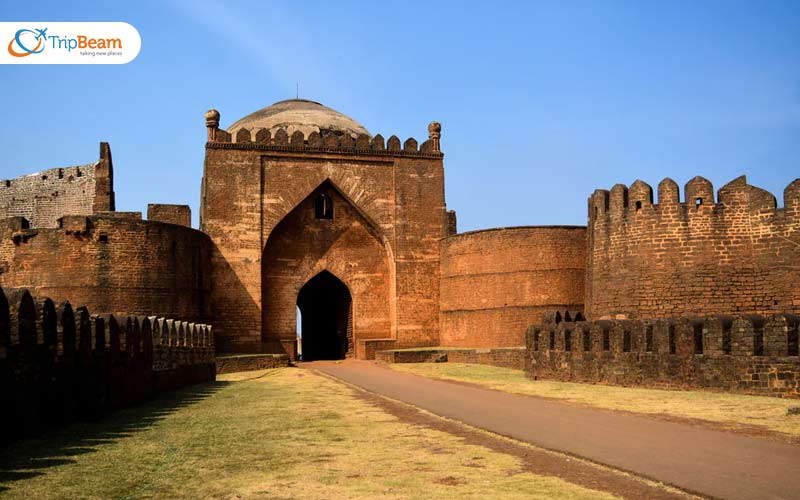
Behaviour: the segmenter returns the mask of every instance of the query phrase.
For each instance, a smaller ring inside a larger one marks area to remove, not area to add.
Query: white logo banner
[[[124,64],[133,60],[139,53],[141,46],[141,38],[138,32],[132,25],[122,22],[0,22],[0,64]]]

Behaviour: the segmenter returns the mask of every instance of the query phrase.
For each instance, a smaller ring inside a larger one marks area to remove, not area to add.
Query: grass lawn
[[[787,408],[800,406],[798,400],[703,391],[687,391],[638,388],[541,380],[534,381],[525,377],[523,371],[476,364],[444,363],[410,363],[388,365],[395,370],[435,378],[469,382],[508,392],[562,399],[574,402],[603,408],[649,414],[657,414],[711,421],[729,427],[754,426],[800,438],[800,416],[787,414]]]
[[[351,499],[601,499],[614,497],[551,477],[538,476],[522,470],[518,458],[466,443],[456,436],[425,427],[408,424],[361,399],[349,387],[301,369],[285,368],[273,370],[224,375],[215,383],[182,389],[143,405],[116,413],[98,422],[74,424],[0,449],[0,498],[9,499]]]

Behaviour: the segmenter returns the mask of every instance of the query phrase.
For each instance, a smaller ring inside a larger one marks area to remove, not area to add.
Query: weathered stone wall
[[[356,355],[362,357],[358,335],[393,340],[400,346],[434,345],[438,342],[439,266],[438,241],[445,235],[444,179],[441,153],[428,140],[419,147],[413,138],[402,144],[395,136],[384,142],[382,135],[358,137],[294,133],[290,138],[280,129],[273,138],[267,130],[238,130],[235,140],[211,123],[207,142],[201,205],[201,228],[214,242],[212,299],[218,347],[224,351],[294,353],[296,289],[265,278],[267,261],[261,258],[274,252],[292,255],[299,267],[298,282],[325,268],[344,282],[362,271],[348,266],[361,264],[348,258],[357,255],[382,266],[373,277],[362,276],[378,285],[374,295],[363,305],[354,300],[354,314]],[[353,227],[341,233],[349,236],[336,244],[334,254],[301,257],[300,247],[307,247],[315,236],[312,228],[303,228],[295,234],[280,231],[282,219],[301,218],[296,209],[324,184],[331,187]],[[271,311],[262,306],[262,298],[279,297],[281,305]],[[269,248],[273,241],[285,242],[286,247]],[[292,264],[287,260],[280,275],[286,275]],[[360,288],[351,280],[348,286]]]
[[[75,309],[67,301],[56,303],[48,298],[34,297],[25,289],[0,290],[0,393],[7,403],[0,414],[0,444],[14,439],[77,419],[93,419],[105,412],[140,402],[159,391],[215,379],[213,339],[210,326],[151,317],[131,317],[108,315],[92,315],[84,305]]]
[[[566,226],[503,228],[463,233],[441,240],[441,324],[440,345],[456,347],[508,347],[524,345],[525,329],[532,323],[537,321],[545,311],[559,309],[581,312],[584,293],[583,283],[586,255],[586,228]]]
[[[284,354],[241,354],[237,355],[220,356],[216,358],[216,373],[220,374],[269,369],[290,366],[290,358]]]
[[[148,204],[147,220],[179,225],[186,227],[191,227],[191,210],[189,206],[185,205],[161,204]]]
[[[35,295],[48,296],[57,301],[69,300],[84,305],[99,313],[113,312],[128,315],[154,315],[192,321],[208,320],[209,315],[210,263],[211,245],[207,236],[195,230],[177,225],[140,220],[140,215],[121,217],[121,213],[109,213],[104,215],[63,217],[57,229],[24,229],[23,219],[15,218],[0,221],[0,286],[27,288]]]
[[[777,209],[773,194],[747,184],[745,177],[737,178],[719,190],[717,203],[711,183],[698,176],[685,185],[685,202],[680,201],[678,186],[668,178],[658,185],[658,204],[653,204],[652,188],[639,180],[629,188],[619,184],[610,191],[598,190],[589,198],[589,256],[586,286],[586,316],[590,319],[617,318],[662,318],[714,314],[764,314],[780,312],[800,312],[800,204],[800,179],[795,180],[784,190],[784,208]]]
[[[12,217],[23,217],[35,228],[56,228],[58,219],[64,215],[90,215],[98,211],[114,210],[113,171],[110,149],[107,143],[100,143],[100,159],[96,162],[85,165],[51,169],[17,178],[0,181],[0,219]]]
[[[708,388],[764,395],[796,397],[800,395],[800,359],[798,355],[798,328],[800,318],[790,313],[765,317],[755,315],[734,317],[722,316],[699,318],[551,323],[531,326],[526,334],[526,350],[525,369],[530,377],[580,382],[598,382],[622,385],[685,388]]]
[[[416,363],[445,362],[475,364],[480,364],[522,370],[525,364],[525,347],[511,347],[509,348],[462,349],[455,348],[407,350],[387,350],[375,352],[375,359],[387,363]]]

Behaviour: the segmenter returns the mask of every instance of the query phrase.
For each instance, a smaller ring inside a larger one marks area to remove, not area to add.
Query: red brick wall
[[[389,312],[354,318],[355,325],[365,325],[362,334],[396,340],[398,346],[434,345],[438,342],[439,240],[445,233],[444,185],[442,155],[432,150],[427,142],[420,147],[411,139],[402,147],[399,140],[361,137],[355,142],[349,137],[313,137],[265,137],[262,132],[238,131],[236,143],[222,130],[212,129],[212,141],[207,144],[201,203],[201,229],[211,237],[214,244],[212,260],[213,299],[217,348],[226,351],[253,352],[275,352],[275,338],[283,338],[282,350],[292,349],[294,344],[285,338],[294,334],[288,318],[294,314],[295,284],[271,291],[269,282],[262,281],[262,256],[274,231],[310,193],[328,179],[352,208],[350,222],[356,224],[352,232],[361,236],[337,244],[336,257],[318,256],[304,264],[308,269],[326,266],[347,269],[349,255],[370,253],[369,262],[387,259],[388,263],[375,279],[387,285],[373,301]],[[272,317],[262,315],[262,296],[282,295],[283,308],[274,324],[283,334],[272,330]],[[313,234],[296,235],[296,248],[281,249],[298,256],[300,248],[313,243]],[[365,237],[365,228],[371,225],[378,228],[378,239]]]
[[[588,318],[664,318],[696,315],[789,312],[800,312],[800,266],[800,179],[794,181],[784,192],[784,208],[777,209],[774,195],[748,184],[742,176],[719,190],[717,203],[710,181],[697,177],[685,186],[686,202],[680,202],[677,184],[668,179],[659,184],[659,203],[654,205],[651,187],[638,180],[630,189],[618,184],[611,191],[597,190],[589,200],[589,260],[587,272],[586,309]]]
[[[556,309],[581,310],[584,293],[583,282],[586,253],[586,229],[582,227],[553,226],[549,227],[504,228],[464,233],[444,239],[441,245],[442,259],[441,293],[441,345],[459,347],[511,347],[524,345],[525,330],[531,324],[538,323],[545,311]]]
[[[210,267],[208,261],[211,250],[208,237],[198,231],[174,225],[128,218],[98,216],[70,216],[63,219],[61,228],[20,230],[14,226],[14,219],[7,219],[0,224],[0,287],[28,287],[34,294],[48,296],[56,301],[69,300],[76,306],[86,306],[96,313],[117,313],[127,315],[154,315],[192,321],[203,319],[208,316]]]
[[[148,204],[147,220],[179,225],[186,227],[191,227],[191,210],[189,206],[185,205],[159,204]]]

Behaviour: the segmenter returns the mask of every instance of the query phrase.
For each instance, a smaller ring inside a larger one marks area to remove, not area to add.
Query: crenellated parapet
[[[670,178],[663,179],[657,186],[658,203],[654,203],[653,188],[641,180],[636,180],[630,187],[618,183],[609,190],[597,189],[589,198],[589,216],[590,224],[607,224],[614,220],[627,219],[652,212],[680,212],[687,218],[693,215],[718,212],[722,215],[723,210],[743,208],[754,214],[776,216],[797,217],[800,200],[800,178],[796,179],[785,188],[783,195],[783,208],[778,208],[776,196],[763,189],[747,184],[746,176],[740,176],[719,189],[716,196],[711,182],[700,176],[696,176],[684,185],[684,196],[681,197],[678,184]]]
[[[577,322],[557,321],[547,316],[541,325],[531,325],[526,334],[526,370],[530,377],[583,382],[597,382],[624,385],[643,385],[661,387],[699,387],[775,396],[800,397],[800,359],[798,352],[800,316],[785,313],[766,316],[759,315],[687,317],[663,319],[581,321]]]
[[[219,111],[209,110],[206,114],[207,139],[207,149],[235,149],[309,153],[355,154],[377,156],[414,156],[426,158],[441,158],[443,155],[440,149],[441,125],[437,122],[432,122],[429,126],[429,139],[420,144],[412,137],[402,142],[398,137],[393,135],[386,139],[380,134],[372,136],[362,133],[354,137],[348,134],[338,134],[330,132],[311,132],[307,134],[297,129],[290,136],[286,129],[280,128],[273,132],[265,128],[254,129],[238,128],[233,135],[219,128]]]
[[[149,316],[93,315],[86,306],[74,307],[67,301],[57,302],[45,297],[35,297],[26,289],[0,289],[0,392],[5,400],[14,402],[0,416],[1,428],[9,432],[13,429],[14,435],[0,432],[0,442],[4,442],[34,430],[79,419],[93,418],[107,411],[134,404],[164,390],[215,379],[213,334],[209,325],[183,322]]]
[[[619,183],[608,190],[596,190],[588,200],[588,222],[589,257],[587,276],[587,316],[593,319],[609,318],[674,317],[685,315],[800,312],[800,292],[796,286],[800,273],[796,264],[800,259],[800,179],[793,180],[783,192],[783,207],[778,207],[776,197],[767,191],[748,184],[744,176],[735,179],[715,192],[710,180],[697,176],[685,184],[682,197],[677,183],[668,178],[658,183],[656,203],[652,187],[639,179],[629,187]]]

